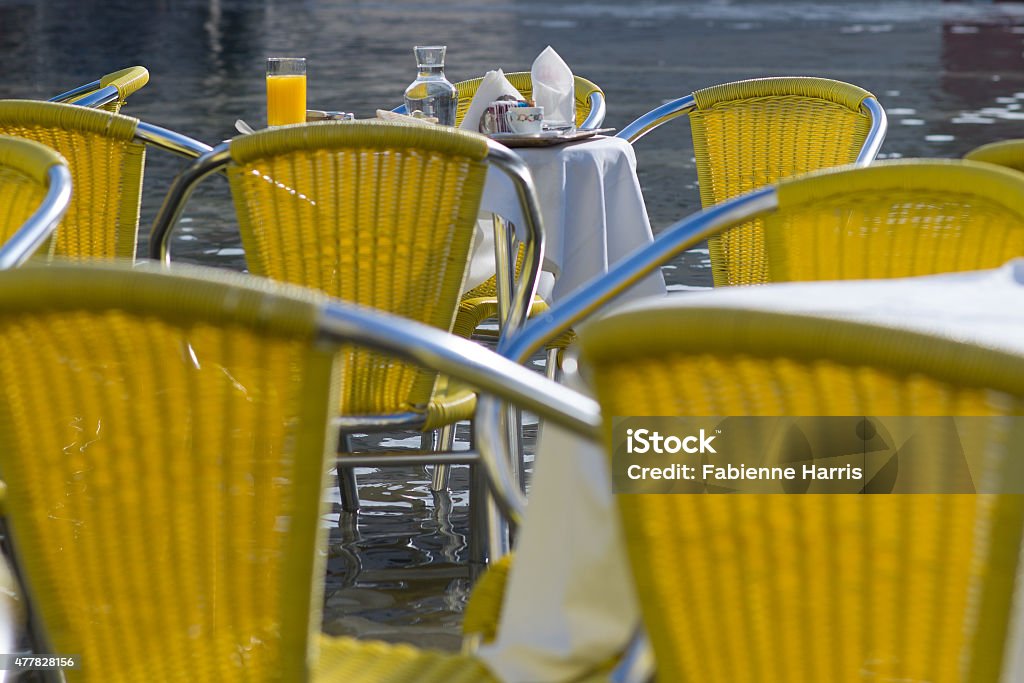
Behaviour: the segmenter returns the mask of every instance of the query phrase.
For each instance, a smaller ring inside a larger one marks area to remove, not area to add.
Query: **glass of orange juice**
[[[266,75],[267,85],[267,110],[268,126],[275,126],[306,122],[306,58],[273,57],[267,59]]]

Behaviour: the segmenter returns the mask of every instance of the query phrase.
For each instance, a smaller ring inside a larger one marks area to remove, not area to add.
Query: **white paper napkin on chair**
[[[544,108],[544,122],[549,127],[575,127],[575,86],[573,74],[568,66],[552,47],[548,45],[533,62],[531,73],[534,98],[537,106]]]
[[[490,103],[495,101],[504,96],[510,96],[518,100],[524,99],[517,89],[508,81],[502,70],[488,71],[484,76],[472,100],[469,108],[458,128],[475,132],[479,131],[479,121]]]

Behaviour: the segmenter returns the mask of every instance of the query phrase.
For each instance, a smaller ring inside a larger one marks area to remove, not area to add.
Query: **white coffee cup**
[[[521,134],[533,134],[542,132],[543,124],[543,107],[534,106],[520,107],[510,108],[505,114],[508,128],[512,133]]]

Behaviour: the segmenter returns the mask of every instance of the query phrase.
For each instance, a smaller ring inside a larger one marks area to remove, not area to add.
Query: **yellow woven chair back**
[[[228,172],[249,269],[256,274],[321,290],[333,297],[379,309],[451,331],[467,264],[487,167],[487,140],[455,129],[376,122],[353,122],[340,124],[311,124],[284,128],[236,138],[230,148],[232,160]],[[426,411],[437,375],[377,353],[354,349],[345,357],[343,398],[347,415],[376,415]]]
[[[871,117],[861,110],[861,103],[872,94],[856,86],[830,79],[793,77],[749,80],[715,86],[693,92],[697,108],[689,114],[702,204],[707,207],[790,176],[823,168],[854,163],[871,127]],[[709,250],[715,286],[766,282],[761,226],[757,220],[709,240]]]
[[[590,113],[591,108],[590,95],[595,92],[603,92],[598,86],[590,81],[575,75],[576,125],[581,126]],[[456,116],[456,125],[460,125],[483,78],[477,78],[459,82],[455,84],[458,97]],[[533,95],[532,78],[530,72],[514,72],[505,74],[506,79],[527,99],[532,99]]]
[[[13,236],[39,207],[47,193],[49,184],[47,173],[51,165],[64,163],[60,155],[44,146],[19,138],[0,135],[0,245]]]
[[[1024,504],[1019,496],[973,495],[618,495],[644,621],[655,651],[659,680],[742,683],[756,681],[816,682],[919,681],[998,682],[1018,560]],[[667,308],[635,311],[594,322],[582,338],[581,367],[589,374],[607,420],[616,415],[767,416],[1020,415],[1024,406],[1024,363],[1021,358],[915,334],[853,324],[743,310]]]
[[[1024,171],[1024,139],[1013,139],[983,145],[970,151],[964,155],[965,159],[975,161],[990,163],[1003,166],[1018,171]]]
[[[949,160],[900,160],[847,171],[825,172],[781,182],[777,190],[779,208],[762,219],[764,260],[761,277],[766,282],[903,277],[998,267],[1011,258],[1024,256],[1024,175],[986,164]]]
[[[145,148],[143,143],[134,140],[137,119],[69,104],[4,99],[0,104],[0,133],[35,140],[59,152],[68,161],[74,189],[69,208],[56,234],[54,253],[72,259],[113,258],[134,258],[138,228]]]
[[[68,681],[305,681],[311,636],[319,630],[323,566],[316,549],[328,454],[334,454],[327,425],[335,410],[332,352],[314,343],[317,307],[307,293],[278,296],[263,284],[242,284],[242,277],[201,280],[107,266],[21,267],[0,274],[0,372],[6,400],[0,403],[0,471],[7,486],[6,506],[16,557],[47,638],[47,651],[81,654],[82,669],[67,671]]]
[[[112,113],[119,113],[121,108],[125,104],[128,97],[146,85],[149,80],[149,73],[147,69],[141,66],[133,66],[104,75],[99,81],[97,90],[110,86],[117,89],[117,98],[105,104],[101,108]],[[73,104],[95,91],[89,91],[67,101]]]

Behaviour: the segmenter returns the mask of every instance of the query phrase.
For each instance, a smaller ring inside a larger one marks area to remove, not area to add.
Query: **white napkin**
[[[511,96],[518,100],[524,99],[515,87],[506,79],[502,70],[488,71],[484,76],[472,100],[469,108],[461,123],[459,128],[475,132],[479,131],[479,121],[490,103],[505,95]]]
[[[547,127],[561,127],[570,126],[574,128],[576,124],[575,107],[575,87],[573,75],[569,67],[551,46],[547,46],[533,62],[531,70],[534,98],[537,106],[544,108],[544,122]]]
[[[396,113],[391,111],[378,109],[376,112],[376,118],[385,121],[417,125],[433,125],[437,123],[438,119],[434,117],[416,117],[408,115]]]

